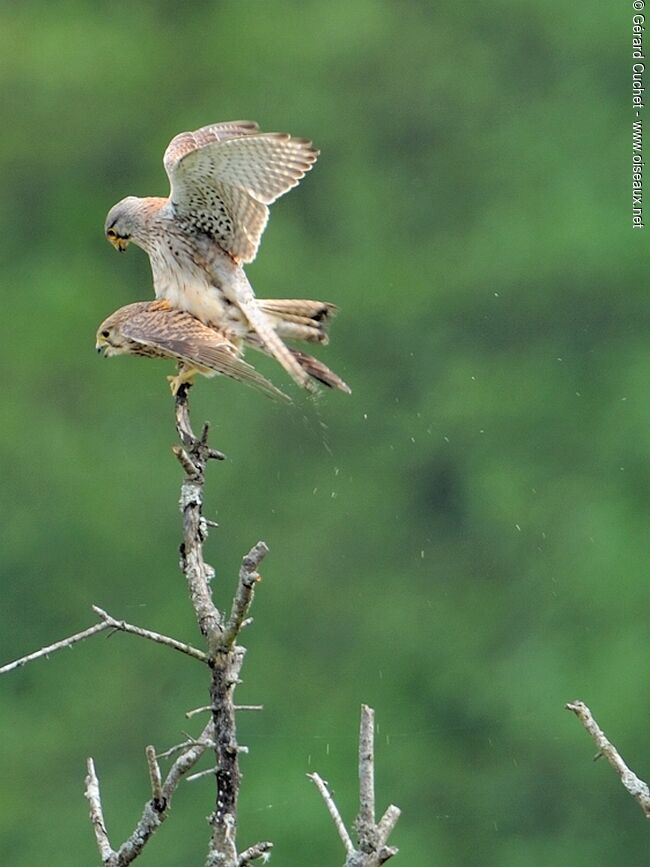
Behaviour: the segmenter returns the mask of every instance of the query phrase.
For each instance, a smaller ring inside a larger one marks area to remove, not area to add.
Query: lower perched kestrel
[[[167,301],[172,308],[184,310],[235,339],[244,338],[276,358],[300,386],[314,388],[307,368],[284,343],[282,337],[304,337],[300,330],[303,318],[312,319],[311,313],[269,308],[271,303],[281,306],[295,302],[259,302],[243,270],[243,264],[254,260],[268,217],[268,206],[298,183],[319,156],[310,141],[283,133],[261,133],[257,125],[246,120],[216,124],[177,135],[166,149],[163,163],[171,185],[169,198],[124,198],[109,211],[104,230],[109,241],[122,252],[131,241],[149,253],[156,297]]]
[[[231,340],[223,332],[205,325],[199,320],[184,311],[170,309],[166,304],[156,301],[134,303],[118,309],[99,326],[96,339],[96,350],[107,357],[124,354],[169,358],[179,362],[179,373],[174,377],[168,377],[174,395],[182,383],[190,382],[197,373],[207,376],[222,374],[251,385],[273,397],[289,400],[285,395],[250,365],[241,359],[241,346]],[[289,350],[299,366],[309,376],[331,387],[349,391],[345,383],[318,360],[302,352]]]

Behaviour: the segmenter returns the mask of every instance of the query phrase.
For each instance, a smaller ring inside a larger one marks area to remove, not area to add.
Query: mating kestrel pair
[[[255,258],[269,214],[268,205],[297,185],[319,155],[308,140],[281,133],[261,133],[256,123],[240,121],[217,124],[177,135],[165,150],[164,165],[172,187],[168,198],[127,197],[110,209],[105,226],[106,238],[121,252],[132,242],[149,253],[157,301],[135,303],[119,309],[100,325],[97,335],[97,350],[105,355],[130,354],[174,358],[179,364],[179,375],[170,378],[173,392],[199,372],[208,376],[220,373],[244,381],[276,396],[285,396],[241,357],[245,344],[274,356],[299,385],[314,391],[314,380],[349,393],[348,386],[316,358],[288,347],[284,338],[327,344],[327,327],[337,308],[328,303],[305,300],[257,300],[242,266]]]

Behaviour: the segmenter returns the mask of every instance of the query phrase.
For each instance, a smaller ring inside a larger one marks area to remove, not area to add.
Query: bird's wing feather
[[[175,136],[169,144],[165,152],[163,160],[165,168],[168,174],[176,163],[189,152],[212,142],[217,142],[245,135],[249,135],[260,131],[257,123],[250,121],[232,121],[205,126],[192,132],[182,132]]]
[[[221,374],[253,386],[268,395],[289,402],[288,397],[251,366],[238,357],[237,348],[226,336],[204,325],[193,317],[181,311],[169,311],[155,310],[139,312],[121,325],[121,330],[125,337],[186,364]]]
[[[307,139],[296,138],[284,133],[260,133],[251,122],[235,122],[207,127],[192,133],[182,133],[174,138],[165,152],[164,163],[171,185],[170,199],[180,219],[189,221],[201,230],[213,234],[222,247],[245,263],[254,259],[268,218],[267,206],[296,185],[317,159],[318,152]]]

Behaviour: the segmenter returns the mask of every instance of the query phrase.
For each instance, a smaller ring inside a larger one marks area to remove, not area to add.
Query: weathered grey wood
[[[575,701],[565,705],[566,709],[572,711],[578,718],[587,732],[591,736],[598,748],[597,758],[604,756],[620,778],[622,784],[626,790],[637,802],[648,819],[650,819],[650,787],[628,767],[615,747],[608,739],[594,718],[589,708],[581,701]]]
[[[317,773],[307,775],[315,784],[320,793],[331,816],[346,851],[345,867],[378,867],[398,853],[398,848],[386,845],[400,815],[399,807],[390,804],[378,824],[375,820],[374,751],[374,709],[362,704],[359,740],[359,812],[354,824],[358,840],[356,849],[327,785]]]

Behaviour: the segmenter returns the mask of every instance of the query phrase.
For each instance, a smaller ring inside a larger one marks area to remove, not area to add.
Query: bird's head
[[[121,311],[117,311],[105,320],[99,327],[96,336],[96,351],[106,357],[123,354],[131,354],[136,343],[124,335],[121,328]]]
[[[124,252],[128,246],[133,236],[137,231],[141,223],[141,214],[142,200],[133,196],[129,196],[120,201],[110,209],[105,222],[105,234],[108,241],[120,252]]]

